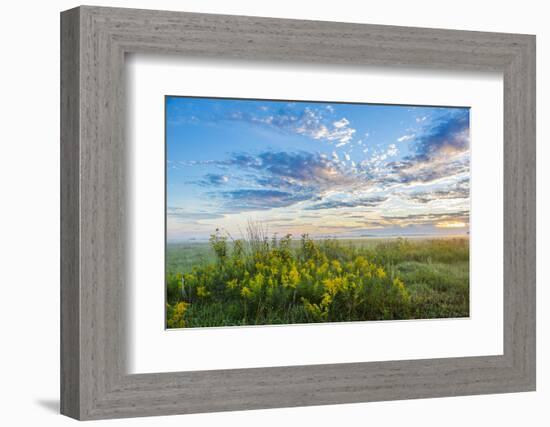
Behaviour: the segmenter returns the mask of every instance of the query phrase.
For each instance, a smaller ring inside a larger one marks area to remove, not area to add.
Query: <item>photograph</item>
[[[468,107],[399,105],[331,102],[165,96],[166,181],[166,328],[182,328],[420,319],[469,317],[470,112]]]

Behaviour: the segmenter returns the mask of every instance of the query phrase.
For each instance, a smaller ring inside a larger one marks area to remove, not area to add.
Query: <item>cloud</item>
[[[264,185],[271,183],[275,186],[286,185],[294,187],[298,186],[315,187],[319,190],[328,189],[338,186],[353,184],[355,179],[352,169],[347,169],[335,151],[330,159],[324,154],[301,151],[296,152],[276,151],[265,151],[255,155],[244,153],[234,153],[226,160],[199,162],[195,162],[191,165],[202,165],[230,167],[237,167],[240,172],[247,172],[245,176],[257,183]],[[227,183],[229,180],[228,176],[219,174],[206,174],[203,181],[215,184]]]
[[[397,139],[398,142],[406,142],[411,140],[414,139],[415,135],[416,134],[406,134],[398,138]]]
[[[304,152],[291,153],[287,152],[263,152],[258,157],[261,162],[260,168],[275,176],[288,178],[304,182],[314,182],[329,181],[335,178],[339,174],[334,164],[330,161],[312,153]]]
[[[264,151],[256,155],[241,153],[233,153],[228,159],[218,162],[225,167],[233,167],[238,169],[238,175],[230,180],[226,175],[208,174],[200,182],[204,185],[209,185],[214,189],[219,187],[221,191],[210,191],[209,196],[218,201],[225,212],[232,212],[238,209],[247,210],[285,207],[300,202],[307,201],[314,203],[320,201],[328,194],[348,194],[354,190],[367,188],[371,185],[365,180],[365,175],[358,171],[355,163],[343,161],[335,152],[331,158],[323,154],[307,152]],[[358,206],[375,202],[375,199],[358,201]],[[235,188],[237,180],[240,187]]]
[[[217,186],[225,184],[229,181],[229,177],[225,175],[217,174],[206,174],[203,179],[199,183],[200,185],[211,186]]]
[[[221,173],[207,173],[199,184],[213,189],[208,194],[218,205],[220,213],[285,207],[304,202],[300,208],[311,211],[336,208],[375,207],[386,201],[384,197],[362,197],[367,189],[383,192],[390,187],[432,183],[454,176],[469,174],[469,112],[462,108],[428,123],[412,140],[409,154],[396,160],[389,160],[398,156],[400,151],[396,144],[390,144],[383,149],[375,149],[369,158],[358,164],[352,161],[349,152],[324,154],[306,151],[286,151],[268,150],[258,153],[237,152],[222,160],[191,162],[189,164],[223,168]],[[469,196],[469,188],[466,182],[451,188],[436,189],[430,192],[400,193],[409,200],[423,205],[435,200],[465,198]],[[270,125],[302,127],[300,132],[311,132],[319,124],[313,110],[304,109],[305,116],[300,118],[283,114],[268,116]],[[336,131],[348,128],[349,122],[346,118],[332,123]]]
[[[260,160],[254,156],[244,153],[233,153],[232,158],[226,161],[221,161],[217,164],[231,165],[235,165],[243,167],[259,167],[261,164]]]
[[[219,219],[224,217],[224,214],[215,213],[200,211],[189,211],[183,208],[179,207],[167,207],[167,217],[177,221],[179,220],[183,221],[188,220],[215,219]]]
[[[325,118],[325,113],[333,114],[334,108],[316,108],[306,107],[301,111],[296,111],[295,104],[289,104],[269,115],[255,115],[250,113],[238,112],[233,112],[226,117],[231,120],[244,121],[253,124],[267,126],[286,133],[292,133],[306,136],[316,140],[323,140],[331,143],[335,142],[340,146],[348,144],[356,133],[356,129],[352,128],[348,119],[344,117],[331,123]]]
[[[357,130],[349,126],[350,122],[345,118],[333,122],[331,127],[323,123],[323,118],[321,114],[307,107],[297,121],[294,130],[296,133],[310,137],[317,140],[325,140],[331,143],[337,141],[337,146],[342,146],[348,144],[352,139]]]
[[[386,168],[386,175],[378,181],[387,184],[398,183],[405,184],[430,182],[446,177],[469,172],[469,110],[462,108],[447,114],[425,127],[422,132],[416,135],[412,143],[413,154],[409,155],[398,161],[387,163]]]
[[[343,200],[330,200],[319,203],[309,206],[304,209],[308,210],[312,210],[327,209],[338,208],[373,207],[378,206],[387,200],[387,197],[377,196],[372,197]]]
[[[435,124],[426,130],[415,139],[415,154],[417,159],[431,159],[443,155],[449,156],[450,155],[463,152],[469,150],[469,109],[457,109],[457,110],[440,118]]]
[[[168,162],[173,165],[175,165],[179,167],[182,166],[199,166],[216,165],[220,165],[223,163],[216,160],[179,160],[173,161],[175,160],[169,160]]]
[[[463,199],[467,199],[470,195],[469,178],[466,178],[449,187],[425,192],[417,192],[407,195],[408,198],[419,203],[426,204],[438,200]]]
[[[239,154],[233,156],[229,162],[243,169],[247,169],[254,172],[257,181],[265,185],[272,179],[275,186],[286,185],[294,188],[298,186],[307,188],[316,187],[319,191],[337,186],[351,183],[352,177],[341,167],[338,156],[334,152],[332,160],[317,153],[305,152],[290,152],[266,151],[254,156]]]
[[[379,169],[388,158],[389,157],[394,157],[398,155],[399,151],[395,144],[390,144],[385,150],[375,149],[372,153],[371,158],[361,161],[361,166],[368,171]],[[364,149],[363,153],[367,153],[369,149]]]
[[[399,152],[399,151],[395,144],[391,144],[388,146],[387,155],[391,157],[396,156]]]
[[[465,156],[457,159],[448,159],[443,157],[430,160],[409,159],[401,161],[391,162],[386,165],[387,172],[376,178],[377,182],[383,186],[387,185],[400,184],[412,185],[413,184],[434,182],[444,178],[456,175],[465,174],[469,172],[469,157]]]
[[[469,223],[469,211],[465,210],[454,212],[426,213],[410,214],[402,216],[387,216],[383,215],[382,218],[390,224],[402,226],[415,225],[433,225],[437,223],[449,221],[450,222],[459,222],[467,224]]]
[[[234,211],[255,210],[267,210],[280,207],[286,207],[296,203],[310,198],[310,194],[300,194],[283,191],[268,189],[242,189],[231,191],[223,192],[219,195],[230,203],[227,207]]]
[[[429,212],[427,213],[416,213],[404,215],[382,215],[383,219],[391,221],[396,220],[437,220],[444,219],[452,217],[459,217],[463,218],[465,217],[469,217],[469,210],[461,210],[454,212],[443,212],[433,213]]]
[[[346,118],[342,118],[341,120],[333,122],[333,126],[337,129],[339,129],[348,126],[350,122]]]

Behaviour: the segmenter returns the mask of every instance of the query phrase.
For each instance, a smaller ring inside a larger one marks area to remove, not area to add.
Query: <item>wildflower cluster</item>
[[[210,245],[215,255],[215,261],[194,267],[190,272],[183,274],[169,274],[167,278],[168,292],[167,327],[171,327],[290,323],[349,321],[407,318],[409,294],[403,281],[393,272],[374,262],[364,250],[332,240],[316,241],[303,234],[300,241],[293,241],[290,235],[278,239],[256,238],[231,242],[217,230],[210,238]],[[208,320],[201,318],[208,311]]]

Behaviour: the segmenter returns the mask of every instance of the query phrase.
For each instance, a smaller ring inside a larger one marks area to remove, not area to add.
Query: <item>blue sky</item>
[[[204,240],[217,228],[240,238],[248,221],[261,221],[271,234],[300,236],[303,232],[317,238],[404,235],[435,235],[466,234],[469,227],[469,177],[470,173],[469,108],[464,108],[279,101],[176,97],[166,97],[167,191],[167,241]]]

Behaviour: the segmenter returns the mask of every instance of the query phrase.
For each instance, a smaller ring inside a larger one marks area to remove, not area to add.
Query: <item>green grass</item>
[[[191,271],[193,267],[200,266],[215,261],[215,256],[208,242],[191,242],[189,243],[172,243],[167,245],[166,258],[166,269],[168,274],[182,273],[186,273]]]
[[[469,316],[469,242],[467,238],[413,239],[382,239],[312,240],[303,235],[301,240],[283,239],[268,239],[260,233],[252,233],[247,240],[230,241],[218,233],[213,235],[209,243],[202,241],[167,245],[167,328],[279,324],[401,319],[423,319],[465,317]]]

